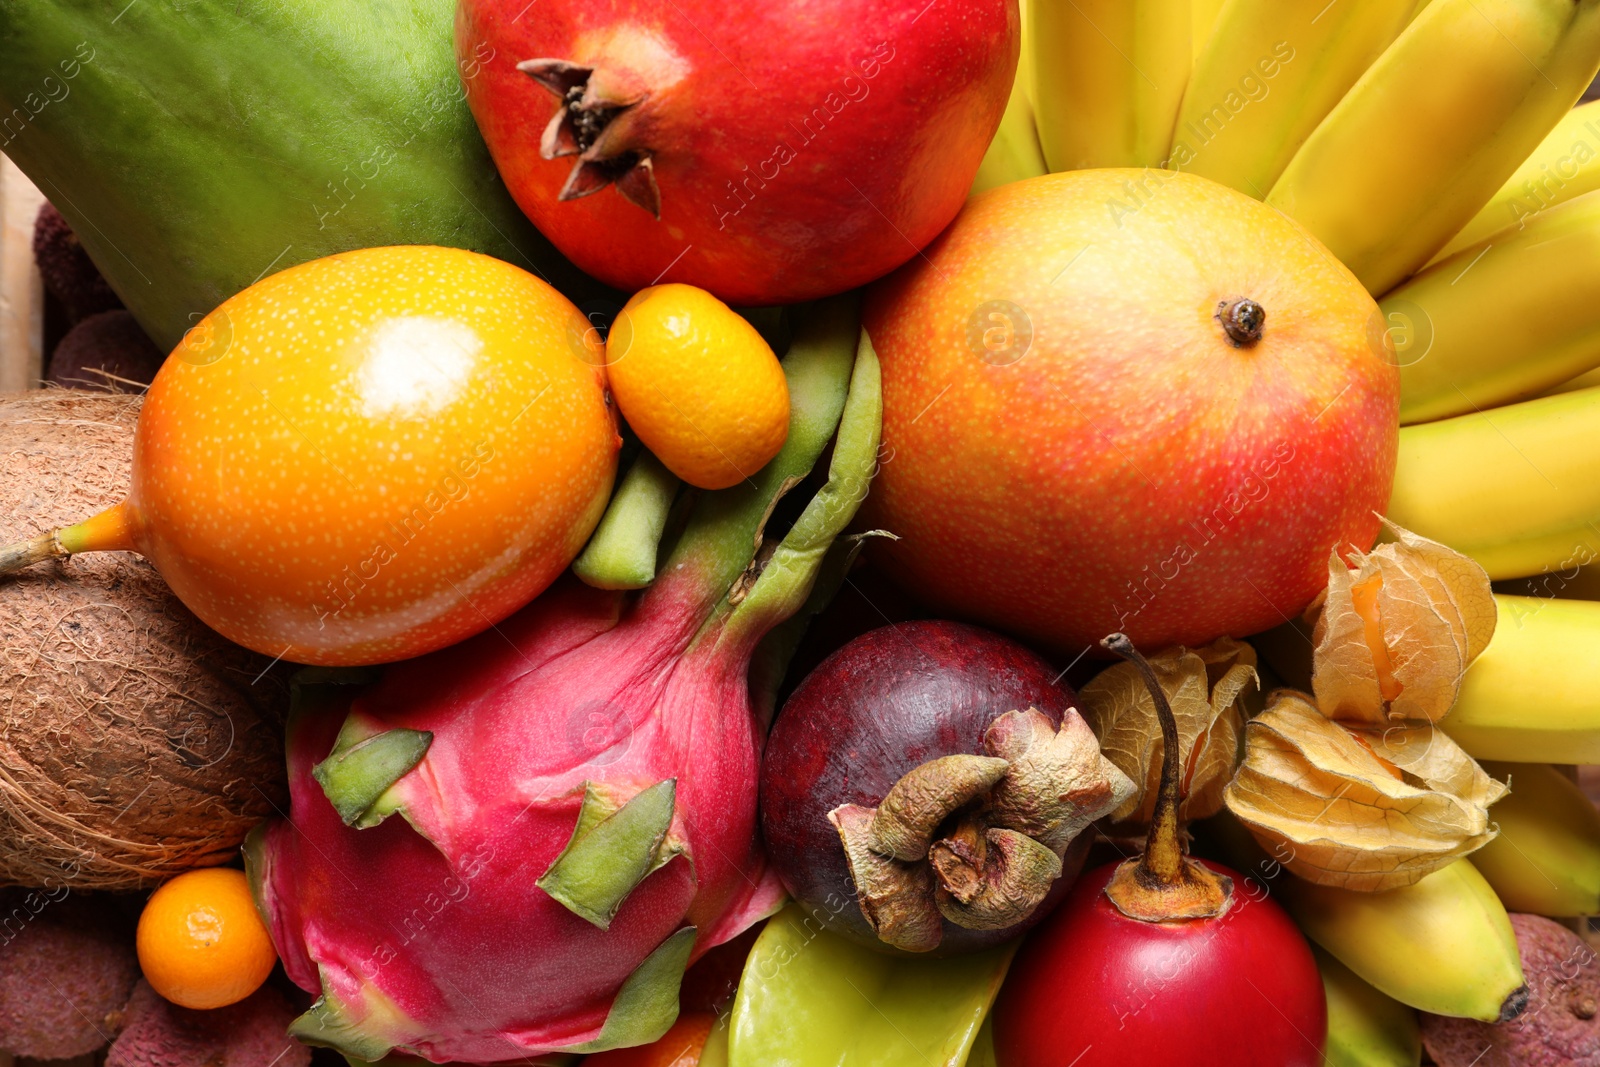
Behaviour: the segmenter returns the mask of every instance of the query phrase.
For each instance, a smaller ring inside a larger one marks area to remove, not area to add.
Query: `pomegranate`
[[[663,281],[693,283],[736,305],[790,303],[844,291],[880,277],[915,254],[956,216],[1005,107],[1019,53],[1020,23],[1016,0],[946,0],[930,12],[927,0],[825,0],[729,6],[705,2],[642,3],[637,0],[460,0],[455,31],[468,101],[506,185],[526,214],[569,258],[594,276],[630,292]]]
[[[1082,867],[1091,835],[1078,832],[1128,797],[1134,785],[1102,755],[1090,729],[1073,706],[1074,694],[1037,654],[1000,635],[948,621],[921,621],[883,627],[851,641],[811,672],[786,703],[769,739],[761,777],[762,828],[774,867],[791,895],[835,932],[868,946],[943,955],[980,950],[1010,939],[1039,920],[1063,897]],[[886,811],[896,816],[887,836]]]
[[[883,366],[885,463],[868,504],[869,522],[900,537],[877,545],[884,568],[933,609],[1053,645],[1073,658],[1113,629],[1144,647],[1203,646],[1218,637],[1254,634],[1296,615],[1326,585],[1328,553],[1336,546],[1371,547],[1390,492],[1398,445],[1398,372],[1378,308],[1359,282],[1301,227],[1258,202],[1206,179],[1164,171],[1105,170],[1052,174],[980,193],[927,252],[870,290],[864,319]]]
[[[1321,1067],[1328,1026],[1321,974],[1301,933],[1259,884],[1223,867],[1183,856],[1178,833],[1180,767],[1176,721],[1152,670],[1123,634],[1115,634],[1101,644],[1138,665],[1156,704],[1164,741],[1160,790],[1145,851],[1137,858],[1091,871],[1023,946],[997,1001],[994,1029],[998,1067],[1099,1067],[1105,1065],[1181,1063],[1191,1067]]]

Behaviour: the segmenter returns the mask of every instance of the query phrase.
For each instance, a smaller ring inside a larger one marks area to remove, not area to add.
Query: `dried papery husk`
[[[233,860],[248,829],[286,802],[281,728],[288,696],[279,668],[268,672],[269,660],[230,643],[200,623],[172,594],[150,563],[131,553],[99,553],[42,565],[0,580],[0,884],[126,890],[148,887],[186,869]],[[0,396],[0,544],[70,524],[120,500],[127,491],[139,398],[54,390]]]
[[[1371,728],[1348,726],[1324,717],[1306,694],[1278,689],[1269,695],[1267,708],[1245,727],[1245,756],[1225,793],[1227,808],[1247,826],[1258,841],[1295,874],[1312,882],[1361,891],[1377,891],[1409,885],[1487,843],[1494,835],[1487,808],[1505,794],[1506,786],[1487,775],[1455,742],[1429,722],[1415,721]]]
[[[1057,727],[1036,707],[999,715],[984,731],[984,754],[954,754],[932,759],[911,769],[890,788],[877,809],[846,803],[827,815],[841,837],[861,910],[878,939],[903,951],[926,952],[938,948],[944,938],[940,917],[969,930],[1003,930],[1026,920],[1050,892],[1074,838],[1126,799],[1135,785],[1104,755],[1087,723],[1069,707]]]
[[[1467,667],[1486,648],[1494,632],[1497,615],[1487,572],[1468,556],[1385,521],[1395,540],[1366,553],[1352,552],[1347,563],[1335,550],[1329,559],[1329,585],[1314,627],[1313,689],[1318,707],[1326,716],[1349,722],[1382,723],[1411,719],[1438,722],[1453,706]]]
[[[1238,762],[1239,735],[1246,716],[1241,702],[1259,687],[1256,652],[1247,644],[1225,636],[1203,648],[1172,647],[1148,658],[1174,713],[1180,740],[1180,759],[1185,770],[1179,816],[1183,822],[1207,817],[1221,809],[1223,792]],[[1099,739],[1102,753],[1135,782],[1138,789],[1111,814],[1112,834],[1137,831],[1149,823],[1156,802],[1164,746],[1154,701],[1135,668],[1130,663],[1119,663],[1104,670],[1079,692],[1084,716]]]

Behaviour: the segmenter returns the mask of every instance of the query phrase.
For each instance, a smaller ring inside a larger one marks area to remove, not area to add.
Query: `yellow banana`
[[[1408,21],[1413,21],[1428,7],[1432,0],[1417,0],[1410,14]]]
[[[1030,52],[1026,18],[1028,4],[1023,4],[1024,29],[1022,51],[1008,104],[995,135],[981,162],[970,191],[973,195],[1001,185],[1048,173],[1037,134],[1032,106],[1027,89],[1030,72],[1028,60]]]
[[[1396,353],[1401,370],[1401,424],[1431,421],[1530,398],[1600,365],[1600,190],[1535,215],[1519,229],[1507,230],[1433,265],[1386,295],[1380,303],[1388,322],[1407,327],[1396,335]]]
[[[1028,36],[1033,56],[1032,96],[1042,151],[1052,171],[1102,167],[1160,167],[1166,163],[1176,116],[1192,63],[1191,0],[1048,0],[1030,5]]]
[[[975,1040],[967,1061],[967,1067],[998,1067],[993,1038],[993,1014],[991,1013],[984,1021]]]
[[[1233,0],[1224,7],[1208,47],[1199,54],[1180,109],[1172,145],[1171,167],[1215,180],[1263,200],[1294,154],[1367,68],[1404,28],[1414,0],[1362,0],[1331,5],[1325,0]]]
[[[1439,725],[1475,758],[1523,762],[1600,763],[1600,602],[1542,597],[1496,596],[1499,623],[1489,647],[1467,670],[1456,704]]]
[[[1418,1067],[1422,1049],[1417,1012],[1372,987],[1324,950],[1314,947],[1313,952],[1324,981],[1328,1018],[1328,1036],[1324,1059],[1326,1067]]]
[[[1542,211],[1596,189],[1600,189],[1600,101],[1590,101],[1569,111],[1504,185],[1434,259],[1442,259],[1512,227],[1519,227]]]
[[[1402,428],[1399,437],[1399,457],[1386,516],[1400,525],[1474,557],[1494,579],[1520,578],[1600,560],[1600,391],[1600,387],[1547,396],[1504,407]]]
[[[1373,893],[1317,885],[1284,875],[1273,889],[1305,934],[1382,993],[1419,1010],[1492,1022],[1520,1013],[1527,997],[1514,935],[1505,909],[1483,877],[1467,860],[1457,860],[1410,886]]]
[[[1542,395],[1553,395],[1557,393],[1570,392],[1593,387],[1600,386],[1600,370],[1592,370],[1548,390]]]
[[[1600,565],[1576,564],[1563,569],[1550,571],[1533,577],[1499,582],[1495,587],[1497,592],[1517,596],[1587,600],[1600,600]]]
[[[1383,294],[1428,261],[1488,200],[1573,105],[1600,68],[1600,0],[1433,0],[1361,77],[1300,148],[1266,199],[1308,228],[1375,294]]]
[[[1495,1021],[1518,1013],[1528,1001],[1515,940],[1505,909],[1485,880],[1466,860],[1458,860],[1405,887],[1370,893],[1313,884],[1294,877],[1260,848],[1247,829],[1226,809],[1200,826],[1204,839],[1219,848],[1238,869],[1251,875],[1292,916],[1306,936],[1383,994],[1414,1008],[1432,1013]]]
[[[1471,860],[1509,910],[1558,917],[1576,917],[1600,914],[1600,811],[1573,781],[1547,764],[1486,762],[1483,768],[1496,778],[1508,781],[1511,791],[1490,810],[1499,832],[1490,843],[1471,855]]]
[[[1225,0],[1191,0],[1191,26],[1192,52],[1196,61],[1207,45],[1215,28],[1220,13],[1225,4]]]

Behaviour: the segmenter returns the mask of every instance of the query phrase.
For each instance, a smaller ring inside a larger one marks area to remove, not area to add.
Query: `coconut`
[[[227,861],[251,827],[286,803],[281,733],[287,687],[267,659],[231,644],[199,622],[172,594],[149,562],[131,553],[101,553],[40,565],[0,580],[0,885],[118,889],[146,888],[186,869]],[[127,492],[139,399],[134,397],[50,390],[0,396],[0,449],[6,475],[0,479],[0,545],[79,521],[118,501]]]

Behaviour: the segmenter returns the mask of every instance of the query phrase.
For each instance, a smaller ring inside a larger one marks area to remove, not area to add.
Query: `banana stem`
[[[89,551],[134,551],[132,511],[126,500],[91,518],[73,526],[53,530],[0,548],[0,575],[9,574],[48,559],[58,559]]]
[[[572,567],[577,577],[592,587],[610,590],[642,589],[654,580],[659,546],[680,481],[647,449],[641,451],[619,487],[589,543]]]

